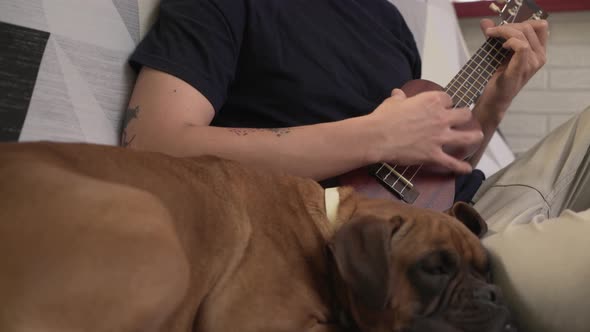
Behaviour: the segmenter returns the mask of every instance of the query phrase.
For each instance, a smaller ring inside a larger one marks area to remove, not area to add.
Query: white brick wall
[[[579,12],[575,13],[550,13],[549,21],[551,31],[548,48],[548,62],[543,69],[535,75],[515,100],[500,128],[512,150],[516,153],[522,153],[535,144],[550,131],[569,119],[572,115],[581,111],[590,105],[590,12]],[[482,45],[484,38],[479,27],[479,19],[461,19],[460,24],[468,47],[472,53]]]

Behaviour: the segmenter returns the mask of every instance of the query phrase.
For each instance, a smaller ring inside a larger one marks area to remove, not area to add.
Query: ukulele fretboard
[[[455,77],[451,81],[445,88],[445,92],[452,96],[453,102],[455,107],[467,107],[474,103],[481,94],[483,90],[495,71],[503,62],[510,52],[502,47],[503,41],[497,38],[490,38],[484,44],[472,57]]]

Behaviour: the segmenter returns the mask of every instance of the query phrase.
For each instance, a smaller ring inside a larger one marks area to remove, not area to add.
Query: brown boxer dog
[[[489,332],[514,331],[497,288],[490,284],[488,258],[478,239],[487,230],[484,222],[470,206],[458,203],[446,214],[420,209],[390,201],[365,199],[349,188],[338,188],[337,207],[327,214],[324,190],[314,181],[249,169],[236,163],[211,157],[179,159],[155,153],[136,152],[121,148],[80,144],[29,143],[25,144],[0,144],[0,331],[195,331],[199,332],[232,331],[327,331]]]

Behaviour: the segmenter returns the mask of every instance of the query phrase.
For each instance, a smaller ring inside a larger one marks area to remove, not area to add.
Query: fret
[[[486,83],[486,82],[482,77],[481,75],[471,73],[467,78],[469,82],[470,83],[474,85],[478,86],[477,89],[478,90],[484,87]],[[477,72],[477,69],[479,68],[473,68],[472,72]],[[469,68],[472,68],[472,65],[469,65]]]
[[[444,90],[452,96],[455,107],[465,107],[471,105],[477,99],[496,70],[502,63],[510,51],[503,48],[501,40],[496,38],[489,38],[480,48],[457,75],[450,82]]]
[[[456,77],[458,82],[448,89],[453,92],[453,95],[457,95],[461,93],[463,88],[465,87],[466,83],[472,84],[475,83],[474,77],[473,75],[473,71],[476,70],[477,66],[473,60],[470,60],[462,70],[458,73]],[[466,94],[464,91],[462,94],[465,96]],[[463,99],[462,97],[458,99]]]
[[[472,102],[479,94],[485,85],[485,80],[482,80],[482,73],[481,68],[477,68],[470,72],[465,79],[465,83],[463,87],[456,92],[459,99],[464,101],[463,107],[469,106]]]
[[[486,52],[484,53],[486,54],[482,54],[482,52],[479,52],[473,55],[474,59],[478,59],[476,60],[480,62],[480,64],[484,64],[487,66],[493,65],[492,58],[490,54]]]
[[[505,59],[505,54],[503,54],[503,51],[509,51],[504,49],[500,43],[494,42],[495,47],[490,44],[491,48],[484,48],[480,51],[485,52],[485,57],[489,58],[494,59],[495,68],[499,67],[504,59]],[[478,52],[478,56],[482,57],[482,56],[481,52]],[[499,60],[496,58],[500,58]]]
[[[468,107],[472,102],[475,97],[479,95],[479,90],[474,90],[474,86],[469,87],[465,86],[460,89],[454,92],[453,96],[453,100],[455,107]]]
[[[483,89],[483,85],[482,87],[478,87],[474,85],[470,87],[465,87],[464,90],[460,90],[458,96],[460,96],[461,100],[463,100],[465,104],[462,106],[469,106],[474,99],[478,96]],[[459,94],[462,93],[462,95]]]
[[[458,80],[462,82],[461,85],[452,92],[453,99],[456,107],[464,107],[469,106],[473,97],[473,92],[469,93],[472,88],[472,85],[476,83],[476,78],[477,74],[473,75],[479,68],[473,59],[471,59],[464,68],[457,76]]]
[[[462,107],[467,107],[469,104],[469,100],[467,99],[465,94],[458,91],[453,95],[452,96],[452,101],[455,108]]]
[[[498,39],[493,39],[493,42],[491,42],[493,45],[493,50],[488,51],[487,53],[492,55],[494,57],[500,58],[498,65],[498,67],[510,52],[510,50],[503,48],[502,45],[503,43]]]
[[[458,78],[460,78],[460,74],[462,73],[459,73],[455,78],[452,83],[451,83],[447,86],[447,90],[457,90],[461,87],[462,83],[461,82]]]
[[[488,53],[484,54],[486,55],[481,54],[477,54],[474,56],[476,56],[482,60],[488,67],[499,67],[501,64],[501,62],[495,57]]]
[[[488,78],[492,76],[496,68],[490,63],[485,60],[485,58],[480,55],[477,56],[477,57],[480,63],[478,70],[478,73],[480,73],[480,77],[478,77],[478,79],[481,83],[485,84],[486,83]]]
[[[471,93],[469,93],[469,91],[466,91],[460,90],[455,93],[453,100],[455,101],[455,106],[458,107],[468,107],[470,104],[471,97]]]
[[[480,63],[484,65],[484,70],[489,73],[495,69],[499,64],[497,66],[490,60],[492,59],[491,55],[485,55],[477,54],[473,56],[478,59],[479,59]],[[498,61],[494,59],[494,61],[496,61],[497,62]]]
[[[462,85],[461,81],[457,80],[457,82],[451,86],[447,86],[447,89],[444,91],[448,93],[452,96],[457,95],[458,91],[460,91],[460,89]]]
[[[485,83],[489,80],[495,71],[502,63],[506,55],[508,50],[503,49],[501,44],[496,40],[488,44],[493,47],[490,49],[485,49],[485,55],[480,53],[483,52],[479,52],[475,55],[482,60],[482,62],[486,63],[486,68],[484,69],[487,73],[489,77],[486,78]],[[494,62],[489,61],[489,59],[493,59]]]

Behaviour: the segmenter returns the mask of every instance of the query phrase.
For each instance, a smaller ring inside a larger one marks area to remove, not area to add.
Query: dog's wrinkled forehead
[[[392,251],[395,255],[409,261],[416,260],[433,252],[444,251],[451,253],[461,253],[461,259],[464,263],[472,265],[479,270],[485,270],[488,263],[487,254],[478,237],[472,232],[460,221],[454,217],[446,214],[423,209],[410,208],[398,210],[397,213],[404,221],[398,231],[393,234],[391,239]]]
[[[478,237],[466,224],[472,224],[481,217],[471,208],[465,205],[459,206],[461,211],[455,210],[456,214],[443,213],[391,201],[367,200],[360,203],[356,213],[367,214],[382,220],[389,220],[394,217],[400,217],[403,222],[392,236],[391,243],[394,255],[408,261],[415,260],[434,251],[446,250],[450,252],[462,252],[462,259],[465,263],[474,265],[478,269],[485,270],[488,263],[487,255]]]

